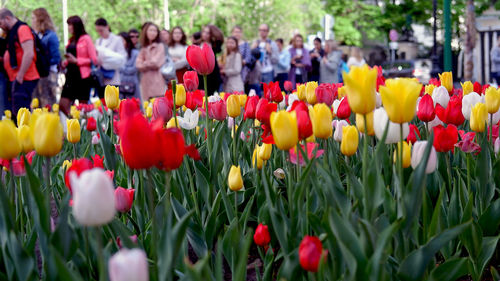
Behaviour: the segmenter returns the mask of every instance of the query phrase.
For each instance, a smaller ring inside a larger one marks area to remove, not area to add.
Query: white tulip
[[[400,124],[390,122],[387,114],[384,108],[382,107],[375,110],[374,115],[374,129],[377,139],[381,140],[384,134],[385,128],[388,121],[389,121],[389,125],[387,136],[385,142],[387,144],[396,143],[400,142]],[[403,139],[406,139],[409,133],[409,127],[408,123],[403,123]]]
[[[440,87],[436,87],[433,91],[432,96],[434,102],[434,106],[436,106],[436,104],[440,104],[442,107],[446,108],[449,102],[450,98],[449,94],[447,90],[444,86],[438,86]]]
[[[415,142],[412,148],[411,159],[411,165],[413,169],[416,169],[422,160],[428,141],[418,141],[416,142]],[[428,174],[433,172],[436,170],[437,162],[437,154],[435,149],[431,144],[431,151],[428,160],[425,173],[426,172]]]
[[[429,132],[431,132],[434,127],[439,125],[443,125],[444,123],[437,117],[439,116],[435,116],[435,118],[431,121],[427,123],[428,125]]]
[[[248,97],[255,96],[256,95],[256,91],[253,89],[252,88],[249,92]]]
[[[499,154],[498,153],[500,150],[500,137],[498,137],[495,141],[494,146],[494,150],[495,154]]]
[[[345,97],[344,96],[341,100],[335,99],[333,103],[333,112],[336,116],[337,114],[338,107],[340,106],[340,105],[342,101]]]
[[[333,136],[335,141],[340,142],[342,141],[342,128],[349,125],[346,120],[334,120],[332,121],[332,125],[334,128],[334,132]]]
[[[147,257],[144,251],[138,248],[130,249],[123,248],[112,256],[109,261],[108,265],[110,281],[149,281],[149,271],[148,266]]]
[[[76,220],[81,224],[87,226],[97,226],[109,223],[115,217],[115,200],[113,183],[109,176],[101,168],[94,168],[83,172],[78,177],[75,172],[70,175],[72,189],[73,191],[73,214]]]
[[[99,136],[97,134],[93,134],[91,142],[93,145],[97,145],[99,142]]]
[[[210,95],[208,99],[209,103],[212,102],[216,102],[222,99],[221,98],[218,94],[216,94],[214,93],[211,97]]]
[[[500,120],[500,110],[495,113],[494,114],[489,114],[488,118],[487,119],[488,126],[490,123],[490,119],[491,115],[492,115],[492,118],[493,124],[497,124]]]
[[[299,100],[298,96],[295,94],[290,94],[288,97],[288,104],[287,111],[290,111],[292,106],[294,102]]]
[[[180,127],[184,129],[189,130],[195,129],[198,124],[199,118],[199,111],[195,109],[194,113],[191,109],[187,109],[184,113],[184,117],[177,117],[178,123]]]
[[[470,120],[471,110],[471,109],[475,104],[480,103],[484,103],[484,97],[474,92],[472,92],[467,95],[463,96],[462,101],[462,113],[464,117],[466,120]]]
[[[379,92],[376,92],[376,108],[378,108],[382,106],[382,101],[381,96]]]

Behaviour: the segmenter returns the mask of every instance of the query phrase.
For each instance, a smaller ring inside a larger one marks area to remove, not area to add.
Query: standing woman
[[[61,64],[66,70],[66,81],[63,87],[59,104],[62,111],[67,115],[69,115],[70,107],[75,100],[79,100],[80,103],[88,103],[90,92],[92,86],[91,69],[92,64],[96,64],[97,60],[97,53],[91,37],[86,32],[82,21],[79,16],[72,16],[67,19],[68,30],[71,35],[66,50],[66,60]]]
[[[322,59],[325,53],[324,49],[322,47],[322,43],[320,38],[316,37],[314,40],[314,48],[309,53],[311,60],[311,70],[308,75],[308,81],[319,81],[320,71],[320,62]]]
[[[174,67],[176,72],[177,83],[183,84],[183,77],[184,73],[188,70],[188,63],[186,57],[187,44],[186,43],[187,38],[182,28],[177,26],[172,29],[171,34],[171,39],[168,46],[169,46],[168,51],[169,54],[174,63]]]
[[[164,96],[166,88],[165,80],[164,79],[160,72],[160,68],[165,62],[165,49],[160,40],[160,32],[158,26],[150,22],[143,26],[140,39],[141,48],[136,61],[136,66],[141,75],[141,79],[140,83],[141,89],[141,96],[143,101],[147,101],[151,98]]]
[[[41,40],[42,43],[45,50],[49,56],[50,70],[48,77],[41,77],[33,94],[33,98],[39,98],[40,106],[53,105],[56,101],[56,97],[58,66],[61,60],[59,49],[59,40],[55,31],[54,30],[54,26],[50,16],[45,8],[37,8],[32,13],[32,26]]]
[[[320,70],[319,83],[339,83],[339,74],[342,70],[342,52],[338,50],[334,41],[330,39],[325,42],[325,54],[320,62]]]
[[[224,92],[228,93],[233,92],[240,92],[244,91],[243,81],[241,77],[242,65],[242,57],[239,51],[238,40],[232,36],[227,39],[226,43],[227,53],[226,61],[224,67],[221,71],[227,78],[224,84]]]
[[[347,66],[350,68],[353,66],[361,66],[365,64],[366,64],[366,62],[363,57],[363,54],[360,48],[358,47],[352,47],[350,54],[350,56],[347,62]]]
[[[222,45],[224,41],[224,37],[222,31],[214,25],[206,25],[202,30],[202,34],[201,38],[203,43],[210,45],[214,53],[216,62],[214,69],[212,73],[208,75],[207,80],[208,84],[207,87],[208,91],[208,95],[212,95],[214,92],[219,91],[220,86],[222,81],[220,74],[220,68],[218,64],[217,58],[217,54],[221,52],[222,48]],[[203,83],[199,83],[200,89],[203,89]]]
[[[141,99],[140,95],[138,73],[136,66],[136,62],[139,51],[135,48],[133,43],[129,34],[125,32],[122,32],[119,34],[122,38],[125,49],[127,53],[127,60],[124,66],[120,71],[121,83],[119,90],[121,98],[134,98]]]
[[[293,39],[292,46],[289,50],[291,58],[291,67],[289,71],[289,76],[288,78],[292,83],[293,86],[297,83],[303,83],[307,82],[307,74],[311,67],[311,62],[308,50],[305,49],[303,45],[303,38],[301,34],[296,34]]]
[[[243,39],[243,34],[242,27],[237,25],[233,27],[231,34],[234,37],[238,40],[238,44],[240,55],[241,53],[243,67],[241,72],[242,80],[245,81],[247,75],[250,70],[249,66],[251,63],[252,58],[250,46],[248,42]]]

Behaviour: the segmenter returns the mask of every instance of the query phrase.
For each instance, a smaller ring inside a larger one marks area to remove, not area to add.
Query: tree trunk
[[[467,80],[472,80],[473,76],[473,70],[474,66],[473,57],[473,51],[475,47],[476,43],[476,34],[475,19],[475,15],[474,0],[468,0],[466,10],[466,28],[465,41],[464,64],[464,78],[467,82]]]

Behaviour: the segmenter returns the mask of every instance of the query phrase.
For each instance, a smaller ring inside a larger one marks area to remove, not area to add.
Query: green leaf
[[[484,237],[482,241],[481,250],[479,255],[477,259],[472,259],[472,257],[469,257],[474,265],[474,269],[473,279],[477,281],[480,280],[485,268],[492,256],[496,249],[498,241],[500,236],[494,237]]]
[[[481,227],[485,235],[488,236],[494,235],[498,233],[498,229],[500,224],[500,199],[498,199],[488,206],[486,210],[482,213],[479,219],[479,224]]]
[[[434,268],[431,272],[429,276],[429,281],[454,281],[467,274],[468,274],[468,269],[469,263],[467,258],[457,258],[455,259],[450,259],[439,265]]]

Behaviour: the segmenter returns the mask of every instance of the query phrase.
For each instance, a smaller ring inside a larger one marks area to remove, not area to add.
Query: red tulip
[[[456,126],[450,124],[446,128],[441,125],[436,126],[433,128],[434,132],[434,138],[433,145],[438,152],[447,152],[453,149],[458,140],[458,131]]]
[[[299,135],[299,139],[306,139],[313,134],[312,124],[311,120],[309,116],[309,111],[307,106],[305,102],[301,101],[297,101],[292,105],[291,110],[296,112],[297,122]]]
[[[254,241],[256,245],[263,247],[267,246],[270,243],[271,239],[270,234],[268,228],[268,226],[261,223],[261,224],[258,225],[254,234]]]
[[[96,168],[100,168],[104,169],[103,160],[104,162],[104,157],[102,157],[97,154],[95,154],[95,155],[91,157],[93,162],[93,167]]]
[[[263,124],[270,125],[270,117],[271,113],[277,110],[277,104],[275,103],[269,103],[269,101],[265,98],[261,98],[258,103],[256,108],[256,112],[255,116],[259,121],[263,123]]]
[[[475,154],[479,154],[481,150],[481,148],[479,144],[475,142],[474,141],[475,136],[475,132],[471,132],[465,133],[463,131],[459,131],[462,140],[455,144],[455,148],[456,147],[460,148],[463,152],[468,153],[474,152]]]
[[[420,133],[417,126],[413,124],[410,124],[409,127],[409,133],[406,139],[407,139],[408,142],[414,144],[417,140],[417,135],[419,140],[421,137]]]
[[[168,98],[164,97],[159,97],[154,100],[153,106],[153,110],[152,119],[155,120],[161,119],[164,123],[165,122],[169,121],[172,117],[173,113],[173,102],[171,102]]]
[[[256,109],[260,99],[258,96],[251,96],[249,97],[248,97],[245,105],[244,114],[244,120],[249,119],[255,119],[256,115]]]
[[[201,156],[200,156],[199,152],[196,147],[195,144],[191,144],[191,145],[185,147],[185,149],[186,155],[187,155],[194,160],[197,161],[201,160]]]
[[[299,248],[299,260],[300,264],[304,270],[313,272],[317,272],[319,265],[320,260],[322,255],[323,249],[321,241],[315,236],[310,236],[306,235],[301,242]]]
[[[220,101],[213,102],[209,102],[208,107],[209,105],[208,113],[209,118],[215,119],[219,121],[223,121],[227,117],[227,113],[226,104],[224,100],[218,100]]]
[[[200,90],[196,90],[192,92],[188,92],[186,95],[186,101],[185,103],[186,107],[194,111],[195,110],[199,107],[199,108],[203,107],[203,103],[204,91]]]
[[[477,82],[474,82],[473,87],[473,91],[479,94],[483,93],[482,92],[482,86],[479,82],[475,81]]]
[[[195,45],[188,46],[186,53],[186,58],[190,66],[201,75],[207,75],[213,72],[216,62],[214,53],[212,49],[208,44],[204,43],[201,48]]]
[[[114,178],[114,170],[106,170],[105,173],[112,181]]]
[[[286,92],[289,92],[293,91],[294,88],[292,83],[290,82],[292,81],[288,81],[288,80],[284,82],[284,88]]]
[[[383,70],[381,66],[375,66],[373,67],[377,68],[378,74],[376,84],[377,92],[379,89],[379,87],[385,85],[385,79],[383,75]]]
[[[153,130],[147,120],[142,114],[137,113],[132,116],[120,121],[116,126],[119,126],[121,150],[124,161],[131,169],[147,169],[155,165],[158,161],[158,148],[156,138]]]
[[[137,244],[137,235],[131,235],[133,236],[129,236],[129,239],[135,244]],[[118,235],[118,237],[116,239],[117,244],[120,249],[122,248],[121,239]]]
[[[96,130],[96,122],[95,118],[91,117],[89,117],[88,116],[87,121],[86,127],[87,131],[92,131]]]
[[[135,98],[131,98],[133,99],[125,99],[121,101],[119,107],[119,111],[120,119],[122,120],[128,117],[132,117],[135,113],[139,112],[140,114],[140,107],[139,100]]]
[[[317,103],[324,103],[329,106],[331,106],[336,96],[335,97],[336,92],[333,85],[324,83],[318,86],[315,90],[316,97]]]
[[[177,128],[173,128],[167,129],[160,128],[155,130],[155,132],[158,142],[159,148],[163,148],[156,151],[159,155],[159,161],[157,167],[166,171],[170,171],[179,168],[182,163],[185,153],[185,144],[183,135],[181,130]]]
[[[465,119],[462,113],[462,97],[458,95],[455,95],[450,98],[450,100],[446,109],[439,104],[437,104],[435,110],[436,110],[436,114],[441,121],[447,124],[452,124],[456,126],[460,126],[465,120]]]
[[[428,84],[432,84],[436,86],[437,87],[441,86],[441,84],[440,79],[436,78],[431,78],[428,83]]]
[[[350,117],[351,113],[351,109],[348,102],[347,96],[345,96],[341,101],[336,113],[337,118],[342,119],[347,119]]]
[[[198,75],[196,71],[186,71],[183,76],[183,79],[185,90],[189,92],[196,91],[194,90],[198,89],[199,83]]]
[[[283,100],[283,96],[278,82],[270,82],[267,84],[263,83],[264,92],[264,96],[268,99],[273,102],[279,103]]]
[[[435,119],[435,113],[434,104],[433,100],[431,96],[427,94],[428,95],[423,95],[419,102],[418,107],[417,116],[421,121],[425,122],[429,122]]]
[[[484,86],[483,84],[482,91],[477,94],[481,94],[484,95],[486,91],[490,86],[490,84],[485,84]]]
[[[124,213],[128,212],[131,209],[134,197],[134,193],[135,189],[126,189],[122,187],[117,187],[114,192],[115,196],[115,206],[117,211]]]
[[[92,161],[87,158],[82,158],[78,159],[73,159],[71,163],[71,167],[65,172],[65,183],[70,192],[71,193],[72,193],[71,180],[71,174],[76,173],[76,176],[80,176],[82,172],[93,168],[94,164],[93,165]]]

